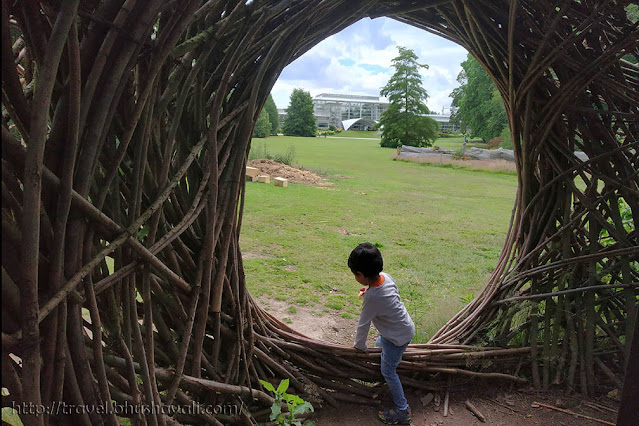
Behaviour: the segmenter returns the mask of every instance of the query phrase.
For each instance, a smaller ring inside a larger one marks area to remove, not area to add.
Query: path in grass
[[[297,163],[324,176],[334,183],[329,189],[292,184],[285,188],[248,182],[240,243],[243,252],[247,283],[252,294],[277,315],[296,326],[310,322],[313,328],[304,331],[314,336],[349,343],[360,307],[357,297],[358,286],[346,265],[348,254],[357,244],[366,241],[378,244],[384,256],[385,270],[395,278],[407,307],[418,327],[415,342],[426,340],[456,312],[482,287],[497,261],[505,238],[516,190],[516,175],[464,170],[390,160],[395,150],[381,148],[378,141],[361,139],[272,137],[257,143],[267,143],[269,153],[283,152],[293,145]]]

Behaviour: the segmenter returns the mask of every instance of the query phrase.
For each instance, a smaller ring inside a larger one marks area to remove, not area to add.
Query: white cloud
[[[429,69],[421,71],[425,89],[429,92],[428,107],[435,112],[440,112],[442,108],[450,106],[451,100],[448,96],[458,84],[456,78],[461,69],[460,63],[466,59],[467,53],[465,49],[447,40],[427,32],[388,18],[379,18],[374,20],[364,19],[319,43],[304,55],[284,69],[272,92],[276,105],[280,108],[287,108],[293,88],[303,88],[314,96],[324,92],[379,95],[379,91],[387,82],[394,71],[391,67],[393,58],[397,56],[397,45],[411,48],[419,57],[418,61],[429,65]]]

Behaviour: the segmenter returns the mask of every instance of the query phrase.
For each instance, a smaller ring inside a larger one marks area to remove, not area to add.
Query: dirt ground
[[[247,166],[258,168],[262,174],[268,174],[272,179],[276,177],[282,177],[288,179],[289,182],[302,184],[310,186],[325,187],[329,187],[333,185],[332,183],[327,181],[319,175],[313,172],[306,170],[301,170],[272,160],[264,159],[256,159],[248,162]]]
[[[521,426],[530,425],[585,426],[607,424],[615,424],[619,404],[606,397],[598,399],[586,399],[579,395],[569,396],[556,391],[541,393],[528,389],[518,389],[508,390],[508,386],[489,388],[479,385],[472,391],[450,393],[448,416],[444,417],[443,408],[444,395],[439,395],[440,401],[438,407],[433,400],[425,406],[419,401],[429,393],[414,393],[409,390],[407,396],[412,412],[412,424],[417,426],[480,425],[508,426],[513,425]],[[318,426],[328,426],[332,425],[349,426],[359,425],[364,426],[382,424],[377,418],[378,407],[347,404],[343,404],[336,408],[328,407],[317,410],[312,418]],[[485,417],[484,424],[466,408],[465,404],[467,400]],[[577,416],[547,408],[540,404],[558,407],[592,419]],[[386,396],[386,405],[390,402]]]
[[[260,306],[277,318],[286,322],[291,328],[308,337],[333,343],[344,344],[352,344],[354,339],[354,334],[358,318],[347,319],[333,313],[324,313],[320,316],[313,313],[314,308],[303,306],[296,306],[297,311],[293,314],[288,311],[290,304],[286,302],[269,299],[265,299],[259,298]]]

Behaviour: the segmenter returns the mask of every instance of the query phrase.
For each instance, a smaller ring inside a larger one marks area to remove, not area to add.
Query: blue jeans
[[[397,374],[396,369],[401,360],[404,351],[408,345],[408,343],[402,346],[397,346],[382,336],[378,337],[375,347],[382,347],[381,362],[381,372],[389,388],[394,404],[398,410],[408,410],[409,406],[404,394],[403,387]]]

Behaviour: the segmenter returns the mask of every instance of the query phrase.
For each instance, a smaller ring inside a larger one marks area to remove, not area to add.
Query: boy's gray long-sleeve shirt
[[[380,287],[368,287],[363,297],[363,302],[356,333],[354,346],[362,351],[367,349],[366,341],[371,321],[382,336],[398,346],[402,346],[408,343],[415,336],[415,326],[402,301],[396,284],[390,275],[383,273],[385,281]]]

